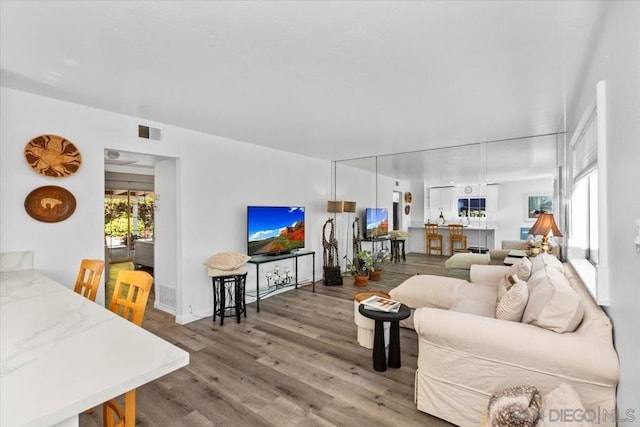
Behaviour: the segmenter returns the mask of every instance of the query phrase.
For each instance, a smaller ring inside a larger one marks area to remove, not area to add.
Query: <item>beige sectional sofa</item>
[[[505,305],[497,302],[499,285],[518,268],[493,265],[472,265],[470,282],[454,278],[426,275],[413,276],[390,292],[391,297],[407,304],[415,313],[401,325],[415,328],[419,342],[418,368],[416,373],[415,398],[418,409],[461,426],[477,426],[486,412],[490,394],[505,388],[520,385],[534,385],[544,395],[564,383],[570,385],[579,395],[585,409],[598,416],[593,425],[616,425],[613,415],[619,372],[619,362],[613,345],[611,321],[593,299],[570,265],[562,263],[550,255],[540,255],[532,259],[526,285],[527,297],[520,313],[521,321],[512,321],[495,318],[496,307]]]

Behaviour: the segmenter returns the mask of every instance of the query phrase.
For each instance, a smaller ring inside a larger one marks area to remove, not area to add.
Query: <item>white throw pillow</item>
[[[212,256],[205,261],[204,265],[211,269],[227,271],[236,270],[238,269],[252,258],[244,254],[237,253],[231,252],[225,252],[223,253],[219,253]]]
[[[572,332],[578,327],[584,315],[584,306],[581,298],[571,287],[567,278],[552,268],[547,275],[542,272],[534,273],[529,283],[529,299],[521,322],[536,325],[559,333]]]
[[[511,286],[508,278],[516,274],[521,281],[526,281],[530,278],[532,263],[527,257],[523,257],[521,261],[510,266],[506,274],[502,277],[498,287],[498,302],[504,296],[507,291]]]
[[[528,292],[527,283],[519,279],[517,275],[513,275],[512,279],[515,283],[511,286],[505,294],[499,301],[496,307],[495,316],[498,319],[520,322],[522,318],[528,299]]]
[[[537,425],[539,427],[591,427],[592,423],[588,421],[589,417],[586,417],[585,409],[577,392],[569,385],[562,382],[559,386],[547,394],[542,396],[542,405]],[[565,419],[559,419],[562,414],[574,416]]]

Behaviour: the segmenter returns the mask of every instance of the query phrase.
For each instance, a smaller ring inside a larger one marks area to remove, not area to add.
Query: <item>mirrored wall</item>
[[[444,148],[339,161],[335,162],[334,179],[335,199],[357,201],[357,212],[348,219],[337,219],[338,228],[345,229],[337,235],[346,237],[340,243],[341,248],[350,248],[351,225],[355,216],[360,218],[360,237],[368,238],[366,208],[388,209],[388,230],[408,231],[407,252],[426,253],[424,224],[428,222],[463,224],[468,246],[489,249],[500,248],[502,240],[519,240],[535,221],[536,207],[542,203],[546,209],[557,210],[557,147],[560,134],[549,135],[473,144]],[[446,235],[443,255],[449,256],[448,234]],[[445,235],[447,227],[440,227]]]

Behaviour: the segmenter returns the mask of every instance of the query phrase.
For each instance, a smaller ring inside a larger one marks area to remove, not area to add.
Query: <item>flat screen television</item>
[[[388,235],[389,228],[388,225],[389,222],[388,217],[388,209],[384,208],[366,208],[365,213],[365,238],[374,238]]]
[[[300,206],[247,206],[247,239],[248,255],[274,255],[288,253],[295,249],[304,248],[305,244],[305,208]]]

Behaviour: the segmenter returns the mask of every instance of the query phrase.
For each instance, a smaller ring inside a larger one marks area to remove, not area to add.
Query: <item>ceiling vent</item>
[[[139,125],[138,136],[141,138],[153,140],[160,141],[161,137],[161,130],[157,128],[154,128],[142,125]]]

